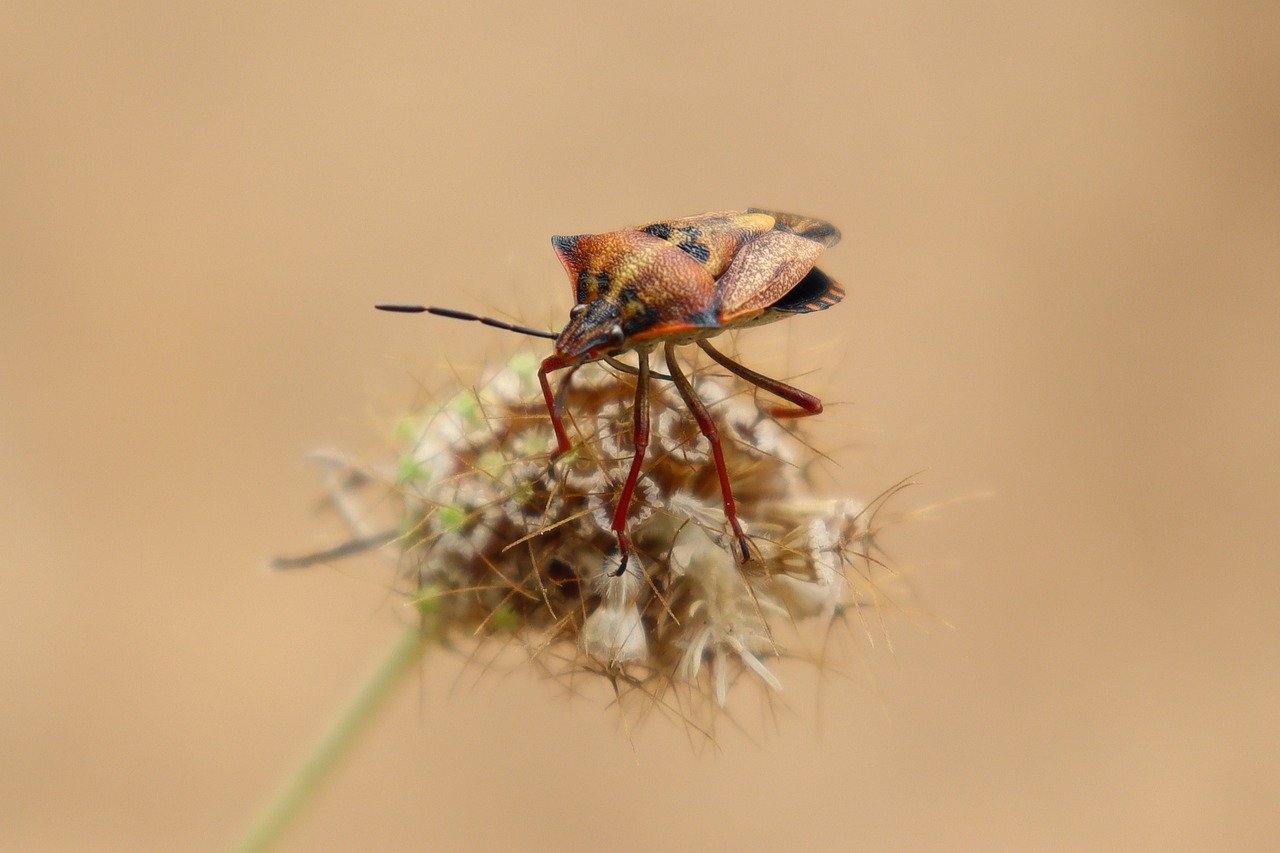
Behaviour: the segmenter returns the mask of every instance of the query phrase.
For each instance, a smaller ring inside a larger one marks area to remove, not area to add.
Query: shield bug
[[[601,234],[552,237],[552,244],[574,287],[575,302],[567,325],[556,334],[455,310],[413,305],[377,305],[380,310],[436,314],[556,341],[555,351],[541,362],[538,376],[557,442],[556,459],[571,448],[563,422],[565,392],[575,370],[588,362],[602,361],[638,377],[634,410],[633,459],[611,522],[620,557],[617,575],[625,571],[632,548],[625,523],[649,442],[649,378],[672,380],[710,445],[717,470],[726,515],[743,562],[751,558],[747,540],[740,525],[716,427],[675,356],[676,347],[694,343],[726,370],[792,404],[770,410],[773,417],[804,417],[822,412],[822,402],[808,393],[744,367],[711,346],[709,339],[727,330],[763,324],[831,307],[844,297],[843,287],[813,265],[823,249],[839,242],[839,230],[823,220],[753,208],[743,212],[715,212]],[[650,372],[649,356],[661,344],[668,374]],[[548,374],[567,369],[558,391],[553,391]],[[616,357],[631,350],[637,354],[637,368],[619,361]]]

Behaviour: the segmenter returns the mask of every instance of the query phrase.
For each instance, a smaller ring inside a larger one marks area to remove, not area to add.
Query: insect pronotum
[[[708,339],[727,330],[773,322],[792,315],[827,309],[843,299],[844,288],[813,265],[824,248],[833,246],[841,239],[837,228],[822,220],[753,208],[746,211],[710,213],[596,235],[554,236],[551,241],[576,290],[568,324],[558,334],[450,309],[413,305],[378,305],[379,310],[433,314],[556,341],[554,353],[542,360],[538,376],[558,445],[552,462],[571,449],[563,421],[565,393],[574,371],[587,362],[602,361],[637,377],[633,435],[634,456],[611,522],[620,558],[615,574],[625,573],[632,550],[625,523],[649,443],[649,378],[671,380],[711,446],[728,521],[742,562],[750,559],[749,541],[741,528],[716,426],[675,357],[675,347],[694,343],[726,370],[792,404],[771,409],[773,417],[805,417],[822,412],[821,400],[788,384],[752,371],[713,348]],[[650,372],[649,356],[661,343],[668,374]],[[617,356],[632,350],[638,355],[636,369],[617,360]],[[548,374],[567,369],[558,391],[553,391]]]

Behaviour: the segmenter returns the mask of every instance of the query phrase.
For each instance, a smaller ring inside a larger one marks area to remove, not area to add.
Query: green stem
[[[425,644],[422,628],[416,624],[407,629],[376,669],[359,689],[295,772],[285,782],[258,818],[237,849],[245,853],[269,850],[280,838],[318,791],[331,770],[348,751],[357,737],[391,695],[403,676],[411,669],[422,653]]]

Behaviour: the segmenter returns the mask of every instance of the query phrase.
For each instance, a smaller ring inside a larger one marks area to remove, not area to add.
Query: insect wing
[[[828,248],[835,246],[842,239],[838,229],[830,223],[820,219],[793,214],[751,208],[748,213],[768,215],[775,220],[774,229],[798,235],[814,241]]]
[[[770,231],[755,238],[742,247],[717,284],[721,323],[726,323],[767,309],[785,297],[812,269],[823,247],[820,243],[785,231]]]
[[[748,213],[732,211],[708,213],[696,216],[650,223],[637,229],[666,241],[701,263],[713,277],[719,277],[728,267],[743,244],[755,236],[768,232],[775,224],[772,216],[762,213]]]

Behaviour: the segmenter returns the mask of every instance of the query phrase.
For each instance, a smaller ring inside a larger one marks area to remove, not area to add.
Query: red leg
[[[567,395],[570,388],[572,377],[581,366],[581,364],[574,364],[568,368],[568,372],[564,375],[555,393],[554,404],[552,411],[555,417],[563,423],[564,414],[566,409]]]
[[[745,562],[750,559],[748,543],[740,525],[720,442],[717,428],[706,407],[696,395],[694,388],[676,361],[673,343],[667,342],[664,351],[668,369],[682,398],[696,420],[700,430],[710,443],[721,487],[725,514],[737,540],[740,551],[741,560]]]
[[[616,536],[621,557],[615,576],[620,576],[625,572],[631,551],[631,545],[626,533],[626,520],[649,442],[650,432],[650,413],[648,387],[650,375],[648,353],[638,352],[638,375],[634,408],[633,446],[634,454],[628,476],[618,500],[611,527]]]
[[[570,443],[564,427],[562,414],[563,410],[562,402],[552,391],[547,375],[552,371],[568,367],[569,363],[560,354],[553,354],[542,361],[538,373],[538,377],[557,441],[557,449],[552,461],[570,450]]]
[[[749,382],[793,404],[799,408],[776,407],[768,411],[773,418],[798,418],[820,414],[823,410],[823,404],[819,399],[801,390],[777,380],[762,375],[734,361],[718,351],[705,341],[698,341],[698,345],[715,361],[730,372]]]

